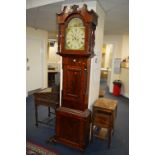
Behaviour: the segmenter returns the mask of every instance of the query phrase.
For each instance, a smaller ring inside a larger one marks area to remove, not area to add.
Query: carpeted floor
[[[118,107],[117,116],[115,124],[115,133],[113,137],[112,138],[111,148],[109,150],[107,147],[107,142],[106,140],[102,140],[95,138],[93,142],[94,143],[89,144],[87,148],[84,153],[86,155],[129,155],[129,99],[122,97],[123,96],[116,97],[111,94],[108,93],[108,90],[106,86],[106,80],[102,79],[101,82],[101,86],[105,91],[105,97],[118,100]],[[80,155],[81,153],[80,151],[72,148],[70,148],[60,144],[51,145],[46,142],[50,136],[53,136],[55,132],[54,128],[47,126],[43,125],[39,125],[38,129],[35,125],[35,121],[34,104],[34,100],[33,96],[29,96],[26,100],[27,101],[26,116],[26,128],[27,126],[26,133],[26,138],[27,140],[31,140],[46,147],[46,148],[53,149],[59,152],[63,155]],[[39,111],[39,119],[47,118],[48,113],[48,109],[46,107],[40,106]]]

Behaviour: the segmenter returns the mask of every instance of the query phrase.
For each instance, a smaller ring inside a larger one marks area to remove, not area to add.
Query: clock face
[[[65,44],[65,49],[70,50],[84,50],[85,44],[85,28],[81,19],[77,18],[73,18],[68,24],[68,25],[66,29]]]

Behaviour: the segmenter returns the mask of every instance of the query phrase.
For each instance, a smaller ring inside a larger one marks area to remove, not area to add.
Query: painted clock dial
[[[85,46],[85,26],[83,24],[82,20],[79,18],[72,18],[68,24],[68,25],[65,31],[65,49],[70,50],[84,50]]]

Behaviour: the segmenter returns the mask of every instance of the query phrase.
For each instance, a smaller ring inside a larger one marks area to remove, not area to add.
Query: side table
[[[93,106],[92,119],[92,127],[91,131],[92,135],[91,137],[93,141],[94,131],[94,126],[102,128],[106,128],[108,131],[108,148],[110,148],[111,140],[112,132],[114,135],[114,124],[117,113],[117,100],[114,100],[106,98],[100,98],[96,100]]]
[[[38,126],[38,123],[48,124],[46,123],[38,120],[38,106],[43,105],[43,106],[47,106],[48,108],[48,114],[49,118],[51,113],[52,113],[50,110],[50,108],[53,108],[54,110],[54,115],[55,113],[56,108],[60,107],[59,106],[59,93],[58,89],[56,92],[53,88],[47,88],[45,89],[44,89],[38,92],[34,93],[35,105],[35,112],[36,126]]]

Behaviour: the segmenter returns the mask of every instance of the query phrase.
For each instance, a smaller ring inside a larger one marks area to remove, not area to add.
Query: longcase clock
[[[74,4],[71,8],[65,7],[61,13],[57,14],[58,28],[58,54],[62,56],[63,76],[63,81],[62,96],[61,107],[57,109],[56,114],[56,135],[55,137],[56,141],[72,147],[77,148],[83,151],[89,143],[90,128],[91,118],[91,113],[88,109],[89,82],[90,70],[90,61],[94,54],[95,31],[97,23],[98,16],[93,10],[89,11],[87,9],[87,5],[84,4],[82,8],[78,8],[80,7]]]

